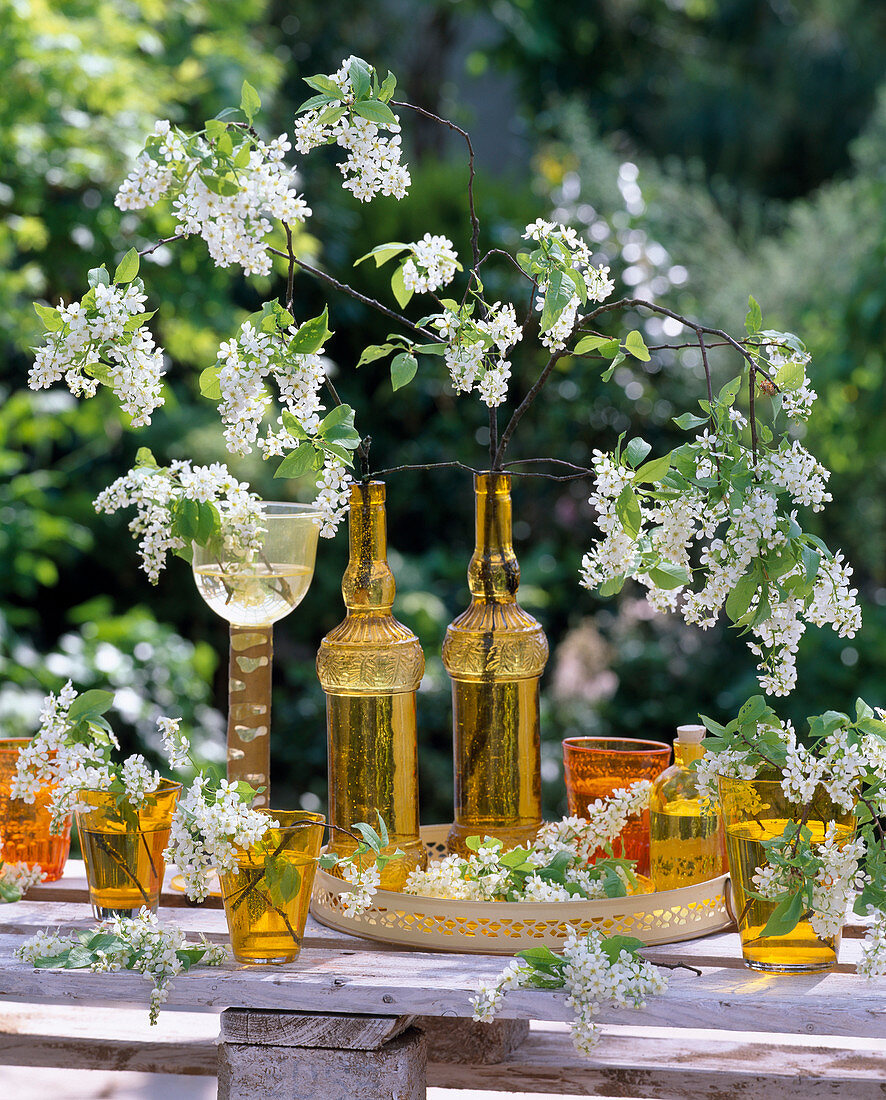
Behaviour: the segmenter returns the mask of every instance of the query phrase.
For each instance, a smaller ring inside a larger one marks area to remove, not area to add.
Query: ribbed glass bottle
[[[454,823],[449,835],[449,849],[465,855],[465,839],[472,835],[493,835],[511,848],[532,839],[541,822],[539,703],[539,681],[548,657],[547,640],[540,624],[515,601],[521,572],[512,547],[512,521],[509,473],[493,472],[475,475],[476,546],[467,571],[472,605],[449,626],[443,646],[443,661],[453,685],[454,786]]]
[[[349,517],[350,557],[341,588],[347,610],[346,618],[323,639],[317,657],[317,673],[327,699],[329,808],[327,821],[343,830],[362,820],[377,825],[376,810],[383,816],[390,835],[390,852],[401,847],[407,858],[389,863],[382,873],[382,888],[400,890],[410,869],[426,865],[426,854],[419,835],[416,720],[416,692],[424,672],[424,657],[417,637],[391,615],[396,583],[387,562],[385,486],[380,482],[352,485]],[[334,854],[345,855],[354,850],[355,842],[333,829],[329,847]]]

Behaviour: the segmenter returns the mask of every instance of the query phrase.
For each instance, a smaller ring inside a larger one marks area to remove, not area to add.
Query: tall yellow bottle
[[[541,625],[516,603],[520,572],[512,545],[512,522],[509,473],[492,472],[475,475],[476,546],[467,571],[472,605],[449,626],[443,646],[443,663],[452,680],[455,796],[454,823],[449,835],[449,849],[465,855],[465,839],[472,835],[494,835],[510,848],[530,841],[541,824],[539,705],[539,679],[547,661],[548,645]]]
[[[678,726],[674,749],[675,762],[655,780],[650,797],[650,851],[651,875],[656,891],[678,888],[717,877],[726,871],[725,847],[722,823],[719,813],[703,814],[696,775],[690,764],[705,754],[703,742],[705,727],[698,725]]]
[[[424,657],[417,637],[391,614],[396,585],[386,557],[385,485],[379,481],[352,485],[349,516],[350,560],[341,585],[347,612],[345,619],[323,639],[317,657],[317,673],[327,699],[329,822],[343,830],[362,820],[376,826],[379,811],[389,831],[391,852],[400,847],[407,858],[389,863],[381,874],[384,889],[400,890],[409,871],[428,862],[419,834],[416,717],[416,692],[424,672]],[[333,829],[329,848],[336,855],[348,855],[356,842]]]

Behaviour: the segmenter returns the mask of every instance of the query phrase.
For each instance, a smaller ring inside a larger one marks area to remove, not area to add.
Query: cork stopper
[[[705,736],[706,730],[703,725],[692,724],[677,726],[677,739],[680,744],[697,744],[701,743]]]

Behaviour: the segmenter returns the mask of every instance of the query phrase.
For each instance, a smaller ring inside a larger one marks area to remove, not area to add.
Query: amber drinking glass
[[[287,963],[295,960],[300,952],[325,825],[324,816],[306,811],[279,811],[264,809],[280,826],[268,830],[258,845],[237,852],[236,870],[219,875],[234,956],[241,963],[266,965]]]
[[[56,881],[61,877],[67,860],[70,846],[71,816],[66,818],[60,832],[56,835],[50,833],[51,814],[49,808],[52,788],[43,788],[38,791],[32,804],[11,797],[11,791],[20,750],[30,742],[27,738],[0,740],[0,860],[9,863],[23,862],[30,866],[39,865],[46,876],[44,881]]]
[[[564,765],[569,814],[587,818],[587,805],[597,799],[608,797],[615,789],[623,789],[640,780],[654,781],[670,762],[671,746],[665,743],[647,740],[586,737],[576,737],[563,740]],[[620,837],[621,846],[614,844],[615,854],[637,861],[637,873],[649,875],[650,857],[649,813],[646,809],[642,814],[630,818]]]
[[[212,540],[204,547],[194,543],[192,566],[196,585],[204,601],[230,625],[229,698],[227,742],[228,780],[243,780],[263,790],[255,799],[255,806],[267,805],[269,793],[271,683],[273,652],[273,624],[289,614],[305,598],[313,576],[319,530],[317,509],[308,505],[264,501],[262,523],[265,530],[261,547],[257,551],[239,552],[234,539]]]
[[[119,801],[119,795],[106,791],[85,790],[78,793],[77,824],[86,870],[90,898],[96,918],[103,919],[113,916],[133,916],[143,907],[156,912],[165,871],[163,853],[167,846],[174,812],[181,789],[181,784],[163,780],[157,790],[146,795],[141,805],[136,809],[127,801]]]
[[[800,973],[830,970],[837,962],[841,934],[823,940],[819,939],[808,920],[801,920],[791,932],[778,936],[763,936],[763,931],[778,902],[753,897],[753,874],[768,862],[763,842],[783,835],[787,824],[801,820],[804,807],[786,798],[781,786],[781,777],[763,777],[750,780],[720,777],[719,788],[726,838],[726,847],[733,893],[733,906],[740,934],[744,963],[750,969],[779,973]],[[815,792],[805,824],[810,831],[812,844],[823,841],[829,823],[835,824],[835,840],[841,845],[853,840],[856,826],[854,814],[835,804],[820,785]]]

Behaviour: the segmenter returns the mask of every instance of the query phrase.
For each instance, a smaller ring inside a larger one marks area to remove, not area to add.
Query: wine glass
[[[261,547],[245,551],[233,539],[213,538],[204,546],[193,543],[192,567],[198,591],[206,603],[230,624],[229,698],[227,740],[227,774],[230,781],[244,780],[256,788],[264,788],[255,801],[255,806],[267,806],[269,794],[269,745],[273,646],[273,624],[290,613],[305,597],[313,576],[319,528],[315,521],[320,514],[310,505],[275,502],[263,502]],[[222,510],[222,532],[224,536],[224,514]]]

